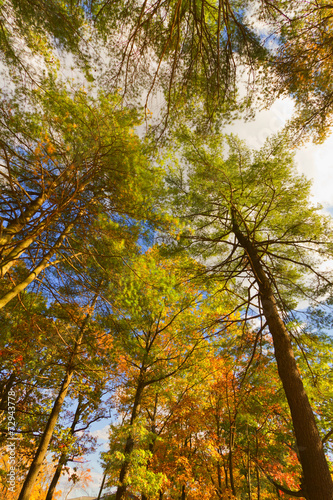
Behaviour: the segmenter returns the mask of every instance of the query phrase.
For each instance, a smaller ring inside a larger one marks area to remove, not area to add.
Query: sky
[[[297,150],[296,151],[295,159],[299,172],[303,174],[313,182],[312,189],[312,202],[321,204],[326,212],[331,212],[333,216],[333,133],[327,139],[324,144],[318,145],[310,143]],[[232,132],[238,135],[241,139],[245,140],[248,146],[255,149],[259,149],[264,143],[267,137],[278,132],[292,115],[294,106],[291,98],[284,98],[276,101],[269,110],[261,111],[257,113],[255,120],[246,122],[239,120],[229,127],[227,132]]]

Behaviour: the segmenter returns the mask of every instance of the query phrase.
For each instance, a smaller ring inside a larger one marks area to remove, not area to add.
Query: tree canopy
[[[326,0],[302,2],[240,0],[75,0],[2,0],[0,22],[1,83],[0,100],[0,362],[1,493],[10,500],[51,499],[61,495],[61,476],[67,476],[72,485],[88,482],[91,473],[82,465],[96,449],[92,426],[106,420],[110,426],[109,449],[101,454],[103,473],[98,498],[140,498],[144,500],[210,500],[294,498],[333,500],[332,465],[333,414],[332,409],[332,218],[311,202],[311,183],[298,173],[293,153],[309,139],[320,142],[329,135],[332,117],[331,59],[332,7]],[[292,98],[296,108],[285,128],[255,151],[225,129],[235,119],[248,120],[283,95]]]

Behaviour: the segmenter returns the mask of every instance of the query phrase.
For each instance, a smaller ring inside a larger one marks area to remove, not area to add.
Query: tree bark
[[[22,291],[26,289],[29,284],[33,282],[40,273],[50,265],[50,261],[56,252],[60,247],[64,239],[74,226],[74,223],[72,223],[67,226],[59,237],[54,246],[33,270],[29,274],[22,282],[15,286],[3,296],[0,300],[0,309],[2,308]]]
[[[97,499],[98,500],[100,500],[104,486],[107,474],[107,471],[105,470],[102,481],[99,492]]]
[[[233,452],[231,448],[229,451],[228,459],[229,471],[230,478],[230,482],[232,493],[235,497],[236,495],[236,491],[234,482],[233,469]]]
[[[74,371],[73,369],[69,369],[66,373],[61,385],[60,390],[54,404],[45,429],[38,448],[19,496],[19,500],[29,500],[33,487],[47,452],[48,447],[64,401],[68,391],[68,389],[72,379]]]
[[[131,431],[130,434],[127,438],[124,451],[125,459],[120,471],[119,480],[119,485],[117,489],[116,496],[116,500],[124,500],[127,487],[125,481],[130,466],[129,455],[133,451],[134,447],[134,440]],[[130,422],[130,426],[132,426],[138,414],[144,388],[145,387],[143,383],[140,378],[137,387]]]
[[[272,336],[278,371],[287,399],[291,413],[296,440],[304,477],[304,497],[310,500],[333,500],[333,484],[326,459],[322,443],[311,406],[304,388],[294,355],[289,335],[278,309],[271,282],[264,269],[255,246],[248,236],[243,234],[238,225],[234,214],[233,219],[233,231],[239,243],[248,256],[250,267],[258,285],[260,299],[265,317]]]
[[[218,495],[221,500],[222,497],[222,479],[221,466],[219,462],[217,464],[217,468],[218,486]]]
[[[259,469],[260,468],[256,467],[256,471],[257,487],[257,500],[260,500],[260,478]],[[256,459],[258,459],[258,436],[256,431]]]
[[[84,330],[90,318],[90,314],[87,314],[83,321],[79,332],[74,344],[72,353],[68,362],[66,372],[57,397],[55,401],[36,453],[31,465],[24,483],[21,490],[18,500],[29,500],[35,482],[47,452],[48,447],[52,438],[54,429],[56,425],[61,409],[68,391],[75,369],[75,360],[82,341]],[[92,304],[93,307],[97,299],[97,293]]]
[[[54,474],[46,496],[45,500],[52,500],[52,499],[64,465],[66,465],[68,458],[68,453],[63,452],[60,457],[56,470]],[[70,434],[73,435],[81,414],[82,408],[82,398],[79,398],[79,401],[70,430]]]

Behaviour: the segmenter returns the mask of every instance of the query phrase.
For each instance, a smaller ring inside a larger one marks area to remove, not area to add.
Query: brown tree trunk
[[[233,452],[230,448],[228,458],[229,466],[230,484],[232,492],[233,495],[236,496],[236,491],[234,482],[233,469]]]
[[[247,449],[247,476],[248,492],[249,500],[251,500],[252,496],[251,483],[251,467],[250,452],[249,441],[249,437],[248,424],[247,427],[247,440],[248,444]]]
[[[287,399],[291,413],[296,440],[304,477],[304,497],[310,500],[333,500],[333,484],[320,437],[312,410],[297,366],[288,332],[282,319],[281,319],[270,280],[266,274],[254,245],[247,235],[243,235],[233,216],[233,231],[239,243],[247,254],[251,268],[258,285],[260,298],[265,318],[272,336],[278,371]]]
[[[18,500],[29,500],[33,487],[47,452],[48,447],[52,438],[54,429],[56,425],[61,409],[68,391],[75,369],[75,362],[78,351],[82,341],[84,330],[90,318],[90,314],[87,314],[84,319],[77,337],[74,344],[73,349],[67,367],[64,379],[63,380],[57,397],[55,401],[39,445],[34,458],[30,467],[26,478],[21,490]],[[91,307],[93,307],[97,299],[98,294],[96,294]]]
[[[230,427],[229,432],[229,445],[228,462],[230,482],[231,490],[233,495],[236,496],[236,490],[234,481],[233,466],[233,451],[235,439],[236,429],[236,415],[238,414],[231,415],[230,405],[229,404],[228,386],[226,383],[226,401],[228,410],[229,418],[229,423]]]
[[[228,469],[226,464],[224,460],[223,461],[223,466],[225,477],[225,487],[227,491],[229,489],[228,480]]]
[[[125,459],[120,471],[119,480],[119,485],[117,489],[116,496],[116,500],[124,500],[127,487],[125,480],[130,466],[129,455],[133,451],[134,447],[134,440],[132,436],[132,431],[127,438],[124,451]],[[131,415],[130,426],[132,426],[138,414],[144,388],[145,387],[142,381],[139,379],[138,385],[136,390],[134,402]]]
[[[47,452],[48,447],[52,437],[54,429],[56,424],[72,378],[74,371],[75,370],[71,369],[66,372],[59,392],[54,404],[45,429],[38,448],[20,493],[18,500],[29,500],[35,482]]]
[[[52,500],[52,499],[64,465],[66,465],[68,458],[68,454],[64,452],[61,454],[56,470],[54,474],[46,496],[45,500]],[[79,401],[70,430],[70,435],[73,435],[81,414],[82,408],[82,398],[79,398]]]
[[[217,469],[218,487],[218,496],[221,500],[222,496],[222,479],[221,466],[219,462],[217,464]]]
[[[257,500],[260,500],[260,478],[259,469],[260,468],[256,467],[256,471],[257,487]],[[258,461],[258,436],[256,431],[256,458]]]
[[[100,500],[104,487],[105,481],[106,481],[107,471],[105,470],[102,481],[101,485],[97,499],[98,500]]]

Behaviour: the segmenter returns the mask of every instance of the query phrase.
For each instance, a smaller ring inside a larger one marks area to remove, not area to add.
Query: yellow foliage
[[[0,466],[3,471],[5,471],[4,478],[5,478],[0,486],[0,497],[7,500],[17,500],[19,496],[24,480],[24,478],[18,469],[15,478],[15,486],[12,491],[7,481],[7,475],[10,469],[9,458],[7,454],[2,454]],[[49,462],[44,463],[38,476],[38,479],[34,487],[29,500],[45,500],[50,483],[54,473],[54,465]],[[53,499],[55,500],[61,496],[62,492],[61,490],[57,490],[53,495]],[[24,460],[24,457],[16,456],[17,462]]]

